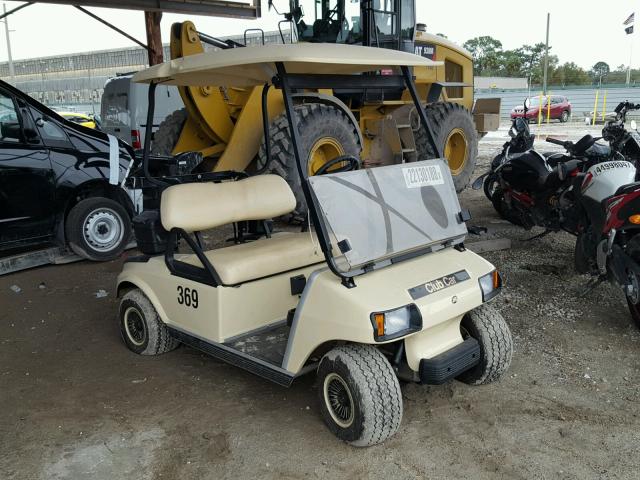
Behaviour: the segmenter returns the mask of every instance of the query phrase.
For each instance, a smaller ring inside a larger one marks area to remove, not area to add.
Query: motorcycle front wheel
[[[504,197],[504,193],[500,187],[496,187],[491,193],[490,199],[494,208],[498,214],[501,218],[508,221],[513,224],[517,226],[524,226],[521,220],[519,217],[506,202]]]
[[[489,174],[484,180],[483,185],[483,190],[486,197],[492,202],[492,197],[495,190],[499,188],[498,181],[497,177],[493,174]]]

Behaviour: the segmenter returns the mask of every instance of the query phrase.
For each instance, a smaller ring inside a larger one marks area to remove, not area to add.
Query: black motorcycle
[[[640,135],[636,130],[637,126],[635,120],[631,121],[630,130],[626,129],[627,112],[640,109],[640,104],[636,104],[626,101],[621,103],[615,108],[616,118],[607,122],[602,131],[602,136],[609,144],[611,151],[611,158],[615,160],[626,160],[631,162],[638,167],[640,166]]]
[[[476,179],[472,185],[475,190],[483,187],[485,194],[501,217],[516,225],[529,229],[537,225],[549,231],[565,230],[575,234],[576,227],[575,202],[572,181],[576,175],[592,164],[607,159],[610,152],[609,147],[595,143],[599,139],[588,135],[576,143],[548,138],[548,142],[565,147],[566,153],[542,154],[533,148],[535,136],[531,134],[528,124],[523,118],[515,118],[509,132],[510,140],[504,144],[502,152],[493,159],[489,172]]]

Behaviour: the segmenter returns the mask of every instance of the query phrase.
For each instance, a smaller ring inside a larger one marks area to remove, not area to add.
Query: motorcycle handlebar
[[[553,138],[547,137],[546,140],[549,143],[555,144],[563,147],[567,149],[569,149],[572,145],[573,147],[573,142],[567,141],[563,141]]]

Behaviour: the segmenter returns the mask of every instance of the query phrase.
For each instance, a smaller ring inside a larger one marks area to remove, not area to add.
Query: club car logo
[[[444,178],[441,169],[439,165],[426,165],[428,166],[411,167],[402,169],[407,188],[417,188],[427,186],[439,185],[444,184]]]
[[[425,287],[428,293],[434,293],[448,287],[455,285],[457,282],[456,278],[453,274],[449,276],[445,276],[433,281],[425,283]]]
[[[446,275],[410,289],[408,291],[412,298],[415,300],[431,294],[435,293],[469,279],[470,277],[466,270],[462,270],[451,274]]]

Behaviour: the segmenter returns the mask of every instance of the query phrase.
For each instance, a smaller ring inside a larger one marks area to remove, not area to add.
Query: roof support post
[[[163,49],[161,35],[160,24],[162,16],[162,12],[154,11],[144,11],[147,40],[149,65],[152,66],[163,62]]]

